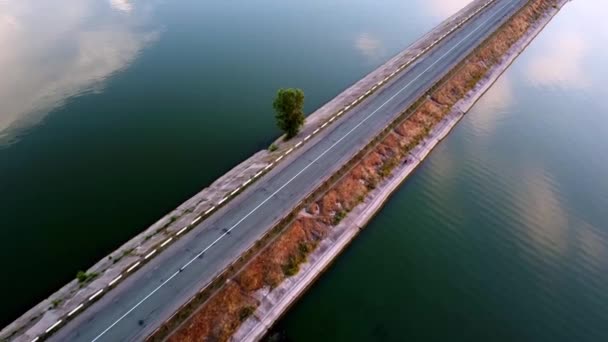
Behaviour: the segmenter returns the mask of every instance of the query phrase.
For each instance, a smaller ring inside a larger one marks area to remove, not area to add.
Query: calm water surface
[[[608,33],[604,14],[607,6],[599,1],[575,1],[569,4],[439,147],[409,181],[399,189],[388,204],[346,252],[275,328],[284,339],[295,341],[608,341],[608,152],[608,73],[606,69]]]
[[[78,270],[87,268],[257,150],[266,147],[279,133],[274,125],[271,102],[277,88],[288,86],[302,87],[307,94],[306,110],[314,110],[410,43],[467,2],[447,0],[409,1],[337,0],[278,1],[162,0],[64,0],[54,1],[0,0],[0,242],[0,266],[3,276],[0,285],[0,326],[4,325],[73,278]]]
[[[112,250],[277,136],[270,104],[277,87],[296,86],[306,90],[308,111],[315,109],[420,36],[468,1],[437,0],[429,1],[318,1],[64,0],[55,3],[30,0],[0,0],[0,242],[0,265],[6,278],[0,284],[0,326],[8,322]],[[276,329],[294,341],[323,340],[527,340],[600,341],[608,337],[608,180],[608,142],[606,72],[608,30],[599,8],[606,7],[600,0],[573,1],[399,192],[354,244]]]

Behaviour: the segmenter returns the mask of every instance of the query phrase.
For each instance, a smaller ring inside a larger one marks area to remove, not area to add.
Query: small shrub
[[[52,301],[52,308],[57,308],[62,302],[62,300],[60,299],[56,299]]]
[[[389,160],[383,164],[379,172],[380,176],[383,178],[384,178],[390,175],[390,174],[397,164],[397,160],[395,159],[391,159]]]
[[[278,149],[278,145],[277,147],[274,143],[270,145],[268,149],[271,152],[273,152],[277,150]]]
[[[346,217],[347,213],[346,211],[342,210],[335,214],[333,218],[333,222],[332,222],[334,226],[338,224]]]
[[[306,256],[310,251],[310,250],[309,246],[305,243],[301,242],[298,246],[299,251],[302,256]]]
[[[82,284],[86,283],[97,277],[98,274],[94,272],[89,273],[82,271],[78,271],[76,277],[79,283]]]
[[[299,271],[299,266],[300,262],[294,255],[290,256],[287,264],[283,266],[283,273],[288,277],[292,276],[298,273]]]
[[[370,190],[374,190],[377,186],[378,184],[378,180],[374,178],[370,180],[368,185],[367,186]]]
[[[248,306],[241,308],[239,312],[239,318],[241,322],[243,322],[252,315],[255,311],[255,307],[251,306]]]

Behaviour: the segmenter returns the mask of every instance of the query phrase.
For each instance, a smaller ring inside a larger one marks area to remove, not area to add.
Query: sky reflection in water
[[[83,93],[100,91],[107,78],[128,66],[145,46],[158,38],[160,31],[143,28],[154,4],[147,2],[137,6],[128,0],[111,0],[107,2],[88,0],[61,0],[61,7],[54,3],[29,0],[0,1],[0,68],[3,74],[0,80],[0,146],[13,142],[22,130],[39,122],[54,108],[62,105],[67,98]]]

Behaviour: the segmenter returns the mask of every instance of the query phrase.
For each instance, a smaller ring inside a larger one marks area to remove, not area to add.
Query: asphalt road
[[[278,166],[159,255],[51,336],[50,341],[123,341],[142,340],[168,318],[183,304],[300,201],[326,177],[336,171],[403,110],[411,104],[435,82],[459,62],[503,21],[527,1],[524,0],[498,0],[403,71],[381,89],[343,116],[324,133],[310,140],[300,151],[292,153]]]

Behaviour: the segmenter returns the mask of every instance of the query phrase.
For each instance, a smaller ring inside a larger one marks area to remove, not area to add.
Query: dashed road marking
[[[171,237],[169,238],[163,242],[160,246],[161,248],[165,246],[173,240],[173,237]]]
[[[121,279],[124,276],[120,275],[118,276],[111,281],[109,282],[108,286],[111,286]]]
[[[211,207],[203,213],[205,214],[203,215],[207,215],[213,211],[216,207],[217,206],[213,206]]]
[[[197,223],[202,217],[203,216],[199,216],[195,218],[191,223],[193,225]]]
[[[101,293],[105,290],[101,289],[99,290],[91,296],[90,296],[88,300],[91,301],[101,294]]]
[[[158,250],[154,249],[145,256],[144,259],[147,259],[156,253],[156,251]]]
[[[82,303],[68,313],[67,316],[68,317],[72,316],[75,313],[83,307],[85,305]]]
[[[45,333],[49,333],[51,331],[60,324],[61,324],[62,320],[58,320],[58,321],[48,328],[45,332]]]
[[[135,263],[135,264],[128,268],[126,272],[128,273],[130,272],[138,266],[139,266],[141,262],[139,261]]]

